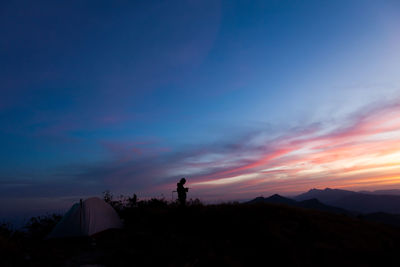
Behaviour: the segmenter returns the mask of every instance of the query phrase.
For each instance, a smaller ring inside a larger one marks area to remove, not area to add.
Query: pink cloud
[[[347,121],[347,126],[343,127],[339,123],[328,132],[322,127],[303,130],[291,135],[286,135],[260,145],[269,148],[263,153],[250,149],[244,152],[249,154],[254,153],[257,158],[252,160],[246,159],[234,160],[235,154],[226,154],[223,159],[218,162],[200,164],[205,168],[213,166],[207,174],[192,174],[192,181],[197,189],[206,194],[207,190],[219,191],[225,194],[247,194],[266,191],[270,192],[274,190],[282,192],[291,192],[305,190],[312,187],[323,187],[354,188],[363,189],[374,186],[395,185],[400,186],[400,105],[396,103],[391,105],[376,107],[350,117]],[[230,166],[218,168],[213,168],[227,159],[235,164]],[[251,174],[255,174],[251,179],[247,176]],[[165,186],[173,187],[173,183]]]
[[[100,166],[95,166],[83,175],[81,179],[100,179],[111,188],[134,191],[140,195],[155,196],[162,194],[168,197],[175,188],[176,181],[183,176],[188,177],[188,186],[192,188],[190,197],[200,197],[204,199],[230,199],[252,197],[264,193],[290,193],[302,191],[317,187],[328,187],[362,189],[400,186],[400,105],[392,104],[368,109],[353,115],[343,121],[327,125],[323,123],[292,129],[289,134],[285,133],[273,139],[259,137],[268,135],[260,131],[233,140],[205,145],[199,145],[173,151],[157,140],[146,140],[138,142],[106,141],[99,142],[111,156],[111,160]]]

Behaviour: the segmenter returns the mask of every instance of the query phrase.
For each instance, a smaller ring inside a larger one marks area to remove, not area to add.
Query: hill
[[[400,229],[351,217],[278,204],[261,203],[251,204],[192,205],[184,209],[162,202],[139,205],[138,207],[121,209],[120,214],[125,222],[125,228],[119,231],[109,231],[99,234],[93,239],[64,239],[49,241],[17,235],[0,237],[1,254],[0,262],[1,266],[78,266],[93,264],[108,266],[257,266],[260,264],[290,266],[397,266],[397,254],[400,248]]]
[[[296,206],[304,208],[311,209],[328,212],[340,214],[350,214],[352,213],[344,209],[328,205],[321,203],[318,199],[312,198],[314,199],[304,200],[299,202],[298,201]]]
[[[327,188],[323,190],[317,189],[312,189],[307,192],[294,197],[295,200],[300,201],[314,198],[324,203],[329,204],[335,203],[337,201],[345,197],[356,195],[357,193],[352,191],[337,189],[335,189]]]
[[[344,190],[327,188],[323,190],[313,189],[305,193],[298,195],[293,199],[299,200],[303,200],[308,199],[315,198],[325,204],[337,207],[344,209],[361,213],[374,213],[378,212],[393,213],[400,213],[400,195],[390,195],[384,194],[382,195],[366,193],[362,193]]]
[[[265,203],[283,204],[290,205],[295,205],[296,201],[292,199],[281,196],[279,194],[275,194],[267,198],[262,197],[258,197],[254,199],[247,202],[248,204]]]
[[[359,216],[359,218],[370,221],[382,223],[395,226],[400,227],[400,215],[398,214],[391,214],[380,212],[376,212],[378,213],[372,213]]]
[[[328,205],[321,203],[318,199],[314,198],[301,201],[298,201],[278,195],[279,194],[275,194],[267,198],[262,197],[258,197],[246,203],[251,204],[262,203],[281,204],[298,207],[309,209],[311,209],[328,212],[340,214],[351,214],[349,211],[336,207]]]
[[[359,191],[359,193],[369,194],[380,195],[400,195],[400,189],[388,189],[386,190],[382,190],[366,191]]]

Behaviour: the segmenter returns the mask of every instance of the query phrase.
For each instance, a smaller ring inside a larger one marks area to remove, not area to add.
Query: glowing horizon
[[[229,190],[242,194],[260,192],[280,192],[287,193],[303,191],[312,188],[322,188],[329,187],[358,190],[394,187],[400,188],[400,104],[394,103],[372,109],[368,113],[348,118],[352,123],[344,128],[340,125],[326,133],[324,126],[293,136],[280,138],[267,142],[268,153],[259,155],[257,160],[221,171],[202,176],[196,176],[196,182],[191,183],[193,187],[205,193],[211,187],[220,187],[220,191],[225,191],[224,186],[229,186]]]

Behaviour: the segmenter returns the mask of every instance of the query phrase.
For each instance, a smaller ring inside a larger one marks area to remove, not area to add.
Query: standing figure
[[[185,206],[186,204],[186,196],[189,189],[190,188],[185,188],[184,185],[186,183],[186,179],[184,178],[183,178],[177,183],[177,187],[178,199],[179,201],[181,206]]]

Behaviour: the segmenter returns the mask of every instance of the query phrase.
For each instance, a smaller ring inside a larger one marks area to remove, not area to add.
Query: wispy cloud
[[[393,186],[400,183],[400,119],[400,105],[394,102],[370,105],[340,121],[307,125],[290,129],[272,138],[264,131],[259,129],[237,137],[228,136],[225,140],[205,145],[196,145],[182,149],[165,148],[156,142],[105,142],[101,144],[113,155],[113,160],[82,168],[77,179],[104,183],[103,185],[120,192],[141,192],[146,195],[166,194],[174,189],[176,180],[182,176],[188,176],[190,185],[197,196],[229,198],[236,195],[249,196],[265,192],[291,192],[305,190],[311,187],[323,187],[360,188]]]
[[[272,137],[264,130],[259,129],[234,137],[229,132],[224,140],[204,145],[196,145],[179,148],[165,147],[159,139],[129,142],[115,142],[105,141],[99,143],[111,157],[107,160],[93,164],[68,166],[69,175],[65,174],[65,169],[59,171],[65,179],[56,179],[51,183],[23,183],[6,185],[13,188],[14,192],[20,191],[24,194],[40,187],[33,196],[46,196],[53,186],[64,189],[53,191],[55,195],[65,196],[76,193],[76,188],[85,188],[81,193],[87,192],[98,193],[106,189],[125,194],[137,193],[143,196],[151,196],[168,195],[175,188],[177,179],[183,176],[187,176],[191,189],[191,196],[206,199],[229,199],[251,197],[259,194],[276,192],[285,193],[298,192],[314,187],[331,187],[357,189],[395,187],[400,185],[400,103],[394,102],[371,105],[355,113],[340,121],[323,122],[290,129]]]
[[[223,185],[230,184],[234,181],[238,186],[231,191],[253,192],[274,191],[286,192],[304,190],[310,187],[327,186],[353,188],[377,187],[400,184],[400,133],[400,105],[396,102],[370,106],[349,117],[344,121],[337,122],[334,126],[321,124],[319,130],[297,132],[291,136],[287,136],[265,143],[270,149],[253,161],[204,176],[200,176],[196,186],[206,189],[210,187],[219,185],[224,192]],[[249,181],[247,174],[252,174]]]

